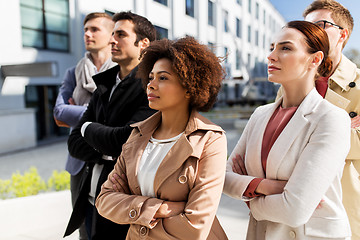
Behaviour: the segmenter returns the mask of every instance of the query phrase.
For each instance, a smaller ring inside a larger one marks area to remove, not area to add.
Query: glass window
[[[21,23],[22,29],[22,38],[23,46],[44,49],[63,51],[69,51],[69,0],[20,0]]]
[[[236,52],[236,68],[238,71],[241,67],[241,53],[238,49]]]
[[[215,26],[214,13],[214,3],[212,1],[208,0],[208,24],[212,26]]]
[[[224,47],[224,53],[225,59],[225,63],[228,63],[228,56],[229,52],[228,51],[228,47]]]
[[[168,29],[160,27],[155,25],[154,27],[155,27],[157,34],[157,35],[156,39],[158,40],[164,38],[168,38]]]
[[[228,22],[228,13],[225,9],[223,12],[224,20],[224,32],[228,32],[229,31]]]
[[[251,11],[251,7],[252,1],[250,0],[248,0],[248,9],[249,13],[253,12]]]
[[[167,6],[168,6],[168,4],[167,0],[154,0],[154,1],[164,5]]]
[[[195,16],[194,11],[195,13],[195,8],[194,4],[195,6],[194,0],[186,0],[186,15],[193,17]]]
[[[256,3],[256,19],[259,19],[259,3]]]
[[[266,11],[264,8],[263,15],[263,23],[266,27]]]
[[[249,24],[248,29],[248,42],[251,43],[251,27]]]
[[[237,2],[236,0],[237,4],[242,5],[242,0],[237,0]]]
[[[259,46],[259,32],[257,29],[255,32],[255,45],[258,46]]]
[[[241,20],[237,18],[236,19],[236,36],[240,38],[242,37],[241,30]]]
[[[215,44],[211,42],[208,42],[208,46],[211,51],[215,54],[216,54]]]

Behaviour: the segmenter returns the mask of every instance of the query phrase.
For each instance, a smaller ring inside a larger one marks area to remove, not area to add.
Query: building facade
[[[36,146],[39,141],[53,138],[57,136],[67,134],[66,129],[57,127],[53,121],[52,112],[58,89],[67,68],[74,66],[84,54],[83,37],[83,26],[82,22],[86,14],[97,11],[111,14],[121,11],[128,10],[147,17],[156,26],[159,38],[165,37],[171,39],[175,39],[186,35],[193,36],[201,42],[208,45],[219,56],[224,58],[224,67],[227,73],[226,84],[231,87],[238,81],[247,81],[253,78],[266,76],[266,58],[272,37],[285,23],[284,19],[268,0],[109,0],[0,0],[0,29],[3,35],[0,41],[0,132],[0,154],[25,148]]]

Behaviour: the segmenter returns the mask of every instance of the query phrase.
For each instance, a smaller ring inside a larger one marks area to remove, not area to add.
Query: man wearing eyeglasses
[[[342,177],[343,201],[346,210],[350,221],[352,233],[352,239],[360,240],[360,142],[360,85],[360,69],[352,62],[341,53],[350,36],[353,29],[353,19],[349,11],[339,3],[333,0],[314,0],[306,9],[303,14],[306,21],[312,22],[323,28],[327,32],[330,44],[330,49],[329,56],[333,63],[332,72],[330,76],[325,78],[322,77],[316,80],[315,84],[318,91],[325,99],[337,106],[344,109],[348,112],[351,119],[351,148],[346,160]],[[318,204],[322,207],[326,207],[326,198],[325,201]],[[278,93],[278,97],[282,95],[281,88]]]

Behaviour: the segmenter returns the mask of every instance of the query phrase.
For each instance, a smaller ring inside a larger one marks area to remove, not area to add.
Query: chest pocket
[[[191,157],[185,161],[181,167],[176,171],[167,179],[164,182],[161,186],[158,192],[160,195],[156,197],[164,200],[173,201],[187,201],[189,193],[193,188],[195,184],[198,166],[198,159]]]

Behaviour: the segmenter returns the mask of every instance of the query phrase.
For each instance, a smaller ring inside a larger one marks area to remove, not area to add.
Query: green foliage
[[[70,189],[70,175],[69,173],[65,171],[59,172],[56,170],[54,170],[51,177],[49,178],[48,183],[48,187],[49,189],[53,189],[57,191],[66,190],[66,189]]]
[[[41,191],[45,191],[46,189],[46,185],[39,175],[36,168],[32,167],[22,175],[18,172],[12,175],[11,179],[12,185],[11,189],[15,196],[17,197],[21,197],[38,194]]]
[[[63,190],[70,189],[70,174],[65,171],[58,172],[57,170],[53,171],[52,175],[49,179],[47,185],[45,182],[40,176],[36,168],[32,166],[27,172],[26,170],[22,176],[18,171],[12,174],[11,180],[4,180],[0,179],[0,198],[3,199],[15,197],[22,197],[26,196],[35,195],[40,192],[51,191],[59,191]]]
[[[11,181],[9,180],[1,180],[0,178],[0,199],[3,199],[8,198],[9,194],[10,196],[11,188]]]

